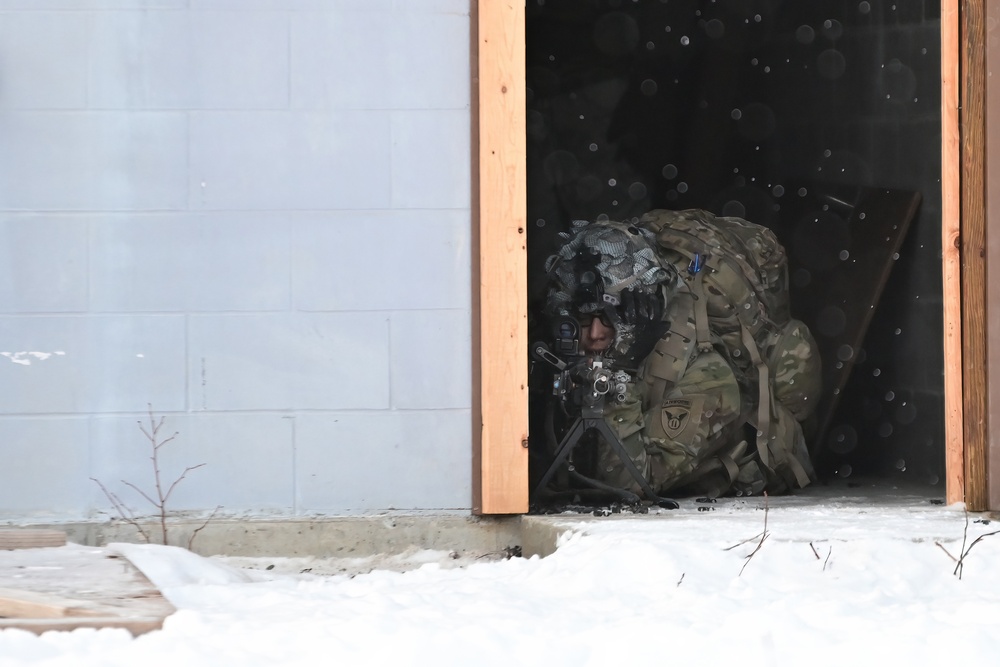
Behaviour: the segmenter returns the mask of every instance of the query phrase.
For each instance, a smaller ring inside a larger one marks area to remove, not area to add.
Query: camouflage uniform
[[[739,430],[741,411],[740,391],[731,368],[718,352],[709,352],[698,356],[676,384],[669,385],[666,394],[641,396],[639,391],[630,391],[626,402],[616,404],[606,412],[606,417],[633,460],[657,493],[665,493],[693,474],[707,457],[725,447]],[[597,476],[601,481],[639,493],[639,487],[626,470],[617,455],[605,442],[599,448]]]

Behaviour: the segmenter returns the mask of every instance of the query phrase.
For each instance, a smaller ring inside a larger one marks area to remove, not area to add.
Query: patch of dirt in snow
[[[212,560],[217,560],[236,568],[271,572],[279,574],[297,574],[321,576],[355,575],[368,573],[375,570],[408,571],[430,564],[435,564],[443,568],[461,568],[477,562],[506,559],[521,556],[515,548],[493,552],[470,552],[433,550],[411,547],[398,554],[380,554],[364,557],[252,557],[213,556]]]

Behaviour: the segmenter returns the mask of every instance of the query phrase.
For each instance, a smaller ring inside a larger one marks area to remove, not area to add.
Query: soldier
[[[551,282],[546,308],[548,315],[575,318],[579,325],[579,345],[583,358],[595,357],[628,378],[604,408],[604,417],[642,476],[657,494],[682,492],[706,494],[778,492],[807,485],[813,476],[800,423],[810,415],[819,390],[819,361],[807,327],[789,316],[783,251],[769,230],[737,218],[719,218],[705,211],[652,211],[635,222],[578,222],[563,236],[565,243],[545,264]],[[597,482],[640,493],[640,487],[615,449],[600,438],[592,474]]]

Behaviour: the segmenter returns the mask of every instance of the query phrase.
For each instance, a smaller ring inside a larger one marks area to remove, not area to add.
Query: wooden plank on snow
[[[48,529],[16,528],[0,529],[0,549],[13,549],[63,546],[68,542],[64,531]]]
[[[49,593],[41,593],[28,590],[0,588],[0,618],[6,619],[15,618],[43,618],[47,619],[80,616],[100,616],[101,614],[90,601],[67,598]]]
[[[79,628],[123,628],[136,635],[161,628],[165,618],[174,612],[174,608],[139,570],[125,558],[107,549],[81,546],[71,544],[61,547],[32,548],[0,551],[0,629],[17,628],[39,633],[54,630],[73,630]]]

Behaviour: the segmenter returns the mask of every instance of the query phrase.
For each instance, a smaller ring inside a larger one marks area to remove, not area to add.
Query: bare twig
[[[676,585],[678,587],[680,586],[684,579],[685,575],[685,573],[682,573]]]
[[[816,559],[819,560],[820,556],[818,552],[812,542],[810,542],[809,545]]]
[[[935,540],[935,545],[939,547],[952,561],[957,563],[958,559],[954,556],[939,542]]]
[[[960,580],[964,569],[964,561],[973,547],[985,538],[1000,533],[1000,529],[992,532],[981,535],[976,538],[963,553],[956,566],[956,572]]]
[[[832,554],[832,544],[829,548],[828,553],[824,561],[823,566],[821,571],[825,571],[829,562],[830,557]]]
[[[965,523],[964,527],[962,545],[959,551],[960,555],[953,573],[961,579],[964,567],[963,563],[966,550],[966,545],[968,533],[969,521],[969,513],[967,509],[965,511]]]
[[[993,535],[1000,534],[1000,530],[996,530],[989,533],[982,534],[976,538],[964,553],[962,557],[964,559],[975,545],[977,544],[985,538]]]
[[[121,480],[124,485],[132,489],[155,509],[159,522],[161,543],[165,545],[169,543],[167,520],[168,513],[167,504],[178,484],[185,479],[188,473],[205,465],[204,463],[186,467],[176,479],[164,489],[159,457],[160,449],[178,436],[178,431],[164,438],[160,433],[165,421],[165,417],[156,418],[153,412],[152,405],[148,403],[148,426],[141,421],[137,422],[140,430],[149,442],[151,449],[150,459],[152,463],[155,492],[147,492],[131,481]],[[147,542],[152,542],[150,536],[137,522],[135,512],[112,493],[97,479],[91,478],[99,485],[123,520],[137,528]],[[215,515],[220,508],[216,507],[205,523],[193,532],[188,544],[189,549],[195,537]]]
[[[203,463],[192,466],[186,467],[179,477],[172,483],[167,492],[162,498],[162,502],[165,504],[169,499],[178,483],[185,479],[187,473],[207,465],[208,464]]]
[[[956,564],[952,574],[961,579],[964,571],[964,566],[965,560],[974,546],[987,537],[1000,534],[1000,530],[994,531],[980,535],[967,546],[968,539],[969,519],[969,513],[966,508],[962,544],[957,558],[953,555],[939,542],[934,543],[945,552]]]
[[[192,546],[195,539],[198,533],[207,526],[209,522],[213,519],[222,506],[216,506],[211,513],[204,523],[193,531],[188,541],[187,546],[188,550],[192,550]]]
[[[723,549],[723,551],[729,551],[760,538],[764,533],[759,533],[746,539],[731,546]]]
[[[763,492],[764,498],[764,525],[760,540],[754,549],[745,559],[743,566],[740,571],[739,576],[741,576],[746,567],[755,554],[760,550],[764,542],[769,535],[767,528],[768,514],[769,508],[767,491]]]
[[[150,543],[151,539],[149,534],[137,521],[134,513],[131,508],[124,504],[117,495],[108,490],[102,482],[95,478],[89,478],[97,484],[111,503],[114,509],[120,516],[122,520],[135,528],[146,543]]]

